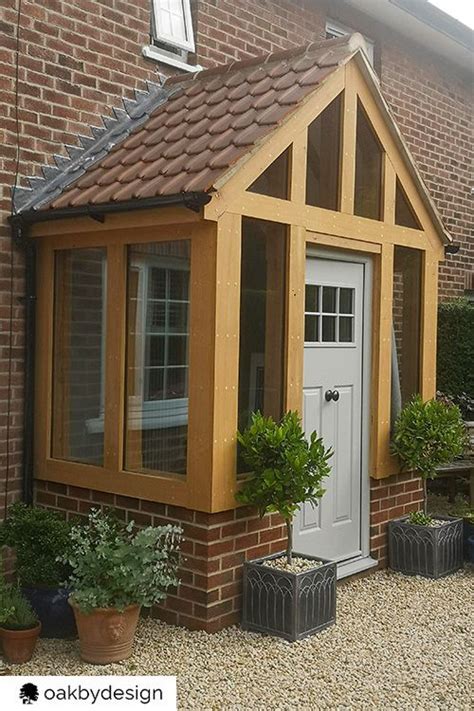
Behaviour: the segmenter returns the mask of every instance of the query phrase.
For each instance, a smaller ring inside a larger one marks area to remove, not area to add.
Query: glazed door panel
[[[294,546],[296,551],[341,561],[361,555],[361,449],[364,264],[323,258],[308,258],[306,272],[305,330],[303,416],[305,430],[308,434],[314,430],[323,436],[325,444],[334,450],[331,475],[324,482],[326,492],[319,506],[315,509],[309,504],[304,505],[295,520]]]

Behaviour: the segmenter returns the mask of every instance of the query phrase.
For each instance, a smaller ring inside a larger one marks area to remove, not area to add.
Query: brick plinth
[[[157,617],[169,623],[210,632],[214,632],[238,621],[240,617],[242,565],[243,561],[283,550],[286,544],[285,528],[279,515],[272,514],[260,519],[252,509],[245,508],[210,514],[153,502],[49,482],[36,482],[36,500],[38,504],[63,511],[68,518],[86,515],[91,507],[112,507],[127,521],[133,520],[141,526],[171,523],[182,525],[184,532],[184,541],[182,547],[183,558],[180,573],[181,585],[153,612]]]
[[[371,479],[370,502],[370,543],[371,555],[378,560],[379,568],[387,567],[388,562],[387,525],[389,520],[421,509],[423,504],[423,493],[422,482],[420,478],[415,478],[410,474],[400,474],[389,478],[377,480]]]
[[[182,525],[184,532],[182,550],[183,558],[180,572],[181,586],[168,595],[165,602],[154,609],[154,615],[166,622],[212,633],[240,621],[242,562],[283,550],[286,544],[285,527],[280,516],[273,514],[260,519],[253,510],[247,507],[211,514],[154,502],[50,482],[37,481],[36,486],[36,502],[41,505],[62,511],[68,518],[85,517],[92,507],[113,507],[125,521],[133,520],[141,526],[171,523]],[[379,568],[387,566],[387,523],[391,519],[421,508],[423,495],[420,479],[413,479],[409,473],[382,480],[371,480],[370,548],[372,556],[379,560]]]

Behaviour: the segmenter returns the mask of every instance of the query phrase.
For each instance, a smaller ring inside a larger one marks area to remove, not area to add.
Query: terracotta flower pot
[[[0,638],[2,642],[3,654],[8,662],[14,664],[22,664],[28,662],[32,658],[39,635],[41,631],[41,624],[39,623],[36,627],[28,629],[18,630],[0,628]]]
[[[82,612],[70,599],[70,604],[74,612],[79,636],[81,658],[85,661],[97,664],[104,664],[121,661],[130,657],[133,647],[134,638],[140,611],[140,605],[130,605],[122,611],[112,608],[98,608],[88,613]]]

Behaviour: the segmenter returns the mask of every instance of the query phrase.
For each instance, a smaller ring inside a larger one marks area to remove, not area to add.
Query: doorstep
[[[368,570],[377,567],[379,561],[369,556],[368,556],[349,559],[351,560],[343,561],[337,564],[337,580],[341,580],[348,577]]]

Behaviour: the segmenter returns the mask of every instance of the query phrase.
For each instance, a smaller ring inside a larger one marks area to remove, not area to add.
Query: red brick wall
[[[253,510],[245,508],[212,514],[208,514],[168,505],[53,483],[37,482],[36,499],[38,504],[62,511],[69,517],[85,516],[92,506],[101,507],[114,507],[126,521],[134,520],[136,524],[141,526],[171,523],[181,525],[185,533],[182,548],[183,559],[180,574],[181,584],[154,613],[166,622],[211,632],[238,621],[240,616],[242,567],[243,561],[283,550],[286,544],[285,528],[279,516],[273,514],[260,519]]]
[[[325,2],[313,2],[306,0],[295,2],[288,0],[261,0],[257,2],[250,0],[200,0],[195,3],[196,36],[198,60],[204,67],[242,59],[260,54],[303,44],[325,37]]]
[[[371,555],[379,561],[379,568],[388,566],[387,531],[388,520],[399,517],[414,511],[422,510],[423,498],[422,481],[418,478],[414,479],[411,474],[407,473],[380,480],[371,480],[370,501],[370,543]]]
[[[209,514],[168,505],[50,482],[37,482],[36,503],[60,511],[70,518],[84,517],[92,507],[113,507],[125,521],[134,520],[138,526],[172,524],[183,526],[182,563],[180,573],[181,585],[168,596],[165,602],[153,611],[156,616],[168,623],[213,632],[239,621],[241,608],[242,565],[243,561],[285,550],[286,541],[285,525],[277,514],[268,515],[261,519],[248,507],[213,514]],[[390,519],[422,508],[421,481],[405,474],[383,480],[371,480],[370,527],[370,541],[371,555],[379,561],[379,568],[388,566],[386,528]]]

